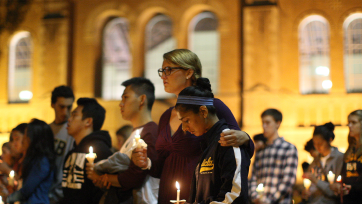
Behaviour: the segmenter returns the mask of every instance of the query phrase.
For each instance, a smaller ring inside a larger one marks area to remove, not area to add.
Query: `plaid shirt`
[[[266,148],[256,153],[255,157],[255,161],[253,167],[252,176],[249,182],[249,194],[252,200],[258,198],[258,194],[256,190],[258,184],[263,183],[264,187],[264,194],[261,199],[264,203],[271,203],[290,204],[292,197],[292,187],[295,183],[298,163],[298,155],[297,150],[295,146],[287,142],[281,137],[278,137],[271,145],[266,146]]]

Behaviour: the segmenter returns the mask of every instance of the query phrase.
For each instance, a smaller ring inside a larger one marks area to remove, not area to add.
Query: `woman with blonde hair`
[[[156,144],[156,149],[158,153],[158,160],[154,161],[148,160],[145,152],[137,151],[133,154],[132,159],[137,166],[150,169],[150,175],[161,178],[160,179],[158,204],[167,204],[176,198],[176,188],[175,184],[177,180],[182,188],[180,198],[185,199],[189,198],[190,187],[194,171],[202,152],[200,144],[206,137],[197,137],[192,133],[184,131],[175,109],[171,107],[163,113],[159,121],[158,138]],[[186,49],[176,49],[163,55],[164,60],[162,66],[157,72],[163,81],[165,91],[176,95],[177,97],[184,88],[192,86],[196,84],[196,80],[202,76],[202,68],[201,63],[196,54]],[[216,109],[216,114],[219,119],[224,119],[231,130],[221,133],[220,142],[222,146],[240,146],[245,144],[248,151],[249,157],[252,157],[254,150],[254,145],[251,139],[246,133],[241,131],[230,109],[220,100],[215,98],[213,104]]]

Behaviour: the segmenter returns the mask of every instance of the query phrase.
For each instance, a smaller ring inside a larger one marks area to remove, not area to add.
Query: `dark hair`
[[[4,144],[3,142],[2,148],[6,148],[10,150],[11,149],[10,142],[5,142]]]
[[[77,105],[83,107],[82,112],[82,119],[91,118],[93,119],[93,131],[97,131],[100,130],[103,124],[104,123],[106,110],[98,103],[96,99],[92,98],[79,98],[77,101]]]
[[[21,176],[24,179],[26,179],[33,165],[39,165],[38,161],[40,161],[45,156],[49,161],[52,170],[54,167],[55,152],[54,149],[54,138],[53,133],[49,125],[43,121],[36,119],[32,119],[30,123],[28,124],[27,128],[27,132],[26,136],[30,139],[30,143],[25,155],[25,157],[22,163]]]
[[[334,131],[333,133],[335,126],[333,125],[334,124],[330,122],[320,126],[316,126],[313,133],[313,136],[319,135],[322,136],[323,139],[329,143],[331,138],[333,142],[334,139],[335,137]]]
[[[133,91],[139,96],[145,94],[147,99],[147,107],[151,112],[153,104],[155,100],[155,88],[152,82],[148,79],[141,77],[134,77],[123,82],[122,85],[126,87],[129,86],[130,86]]]
[[[253,138],[254,141],[263,141],[261,142],[265,143],[267,142],[267,138],[265,138],[263,134],[256,134],[258,135],[254,135]]]
[[[308,172],[308,169],[310,165],[308,162],[304,162],[303,161],[302,166],[303,173]]]
[[[123,126],[117,130],[116,135],[119,136],[119,135],[123,137],[126,141],[132,132],[133,128],[131,125],[125,125]]]
[[[53,89],[55,90],[52,91],[51,100],[51,104],[55,104],[57,101],[57,99],[58,97],[71,98],[74,100],[74,95],[72,89],[68,86],[61,85],[63,86],[59,86]]]
[[[198,78],[196,81],[196,85],[194,86],[190,86],[182,90],[179,94],[179,96],[194,96],[210,98],[214,98],[214,96],[211,89],[211,85],[209,79],[205,78]],[[176,104],[175,108],[184,112],[186,112],[190,110],[194,112],[194,113],[198,113],[201,106],[201,105],[180,104]],[[214,106],[207,105],[206,107],[208,110],[210,114],[216,114],[216,110]]]
[[[12,130],[10,134],[10,136],[9,141],[11,142],[13,141],[12,132],[14,131],[18,131],[22,134],[25,134],[25,130],[26,130],[28,124],[26,123],[22,123],[18,125],[14,128]]]
[[[305,144],[304,149],[305,151],[309,152],[313,150],[316,150],[313,143],[313,139],[311,139]]]
[[[261,115],[262,118],[269,115],[273,117],[276,123],[277,122],[282,122],[282,114],[279,110],[275,109],[268,109],[264,111]]]

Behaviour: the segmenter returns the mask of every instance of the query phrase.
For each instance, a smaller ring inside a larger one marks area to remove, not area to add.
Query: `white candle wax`
[[[309,179],[305,178],[303,180],[304,187],[308,190],[311,184],[311,181]]]
[[[9,179],[8,183],[10,186],[14,186],[14,178],[15,174],[14,170],[12,170],[9,175]]]
[[[328,175],[327,176],[329,183],[332,184],[334,183],[335,175],[332,171],[329,171]]]
[[[176,181],[177,195],[177,201],[176,199],[177,204],[179,204],[180,200],[180,186],[178,182]]]
[[[89,152],[90,153],[86,154],[86,157],[89,163],[93,164],[96,157],[96,155],[97,154],[93,153],[93,148],[91,145],[89,148]]]

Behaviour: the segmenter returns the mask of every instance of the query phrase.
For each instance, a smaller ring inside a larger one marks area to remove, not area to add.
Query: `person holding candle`
[[[342,175],[342,182],[344,185],[343,189],[341,189],[341,184],[339,183],[334,184],[330,187],[335,191],[336,194],[341,194],[343,191],[343,204],[358,204],[362,202],[362,140],[362,110],[355,110],[349,114],[348,119],[348,123],[349,131],[348,140],[349,146],[344,156],[344,162],[341,175]]]
[[[23,181],[22,187],[7,197],[7,203],[13,203],[18,201],[25,204],[40,203],[48,204],[49,200],[48,193],[54,178],[54,160],[55,156],[54,147],[54,140],[51,128],[43,121],[34,118],[28,125],[23,138],[23,149],[24,157],[20,171],[20,176]]]
[[[74,99],[74,95],[72,90],[70,87],[62,85],[54,88],[51,95],[51,106],[54,111],[55,115],[54,121],[49,124],[52,130],[54,135],[56,156],[55,161],[56,168],[55,174],[55,178],[50,190],[49,196],[51,204],[59,203],[63,196],[62,188],[61,184],[63,175],[63,167],[65,160],[65,158],[70,150],[73,148],[74,140],[67,132],[67,122],[71,112]]]
[[[327,204],[339,203],[339,199],[334,194],[330,187],[330,184],[333,184],[338,175],[340,175],[343,163],[343,153],[339,152],[337,148],[331,146],[331,142],[334,140],[335,136],[333,132],[334,130],[334,125],[330,122],[320,126],[316,126],[313,133],[313,143],[316,150],[320,153],[320,157],[317,157],[311,164],[307,173],[304,173],[303,177],[310,180],[312,184],[309,189],[309,203],[322,204],[324,203]]]
[[[134,130],[121,149],[106,160],[102,160],[95,164],[94,168],[95,172],[91,170],[92,165],[87,164],[87,176],[95,182],[104,181],[112,186],[105,197],[104,203],[110,204],[113,203],[117,204],[131,202],[135,204],[140,203],[157,204],[159,183],[159,179],[150,176],[148,171],[144,171],[140,168],[130,161],[132,150],[136,148],[144,141],[147,146],[146,148],[141,148],[141,151],[145,151],[153,161],[157,160],[157,153],[155,149],[155,145],[157,138],[157,133],[158,127],[156,123],[152,121],[151,112],[155,97],[154,93],[155,89],[153,83],[148,79],[140,77],[136,77],[125,81],[121,84],[126,87],[122,95],[122,100],[119,105],[121,110],[122,118],[131,122]],[[100,187],[104,187],[104,182],[100,182]],[[132,200],[132,190],[134,191]],[[103,174],[101,177],[97,174]]]
[[[192,181],[190,197],[188,201],[195,204],[202,203],[206,204],[211,202],[234,203],[248,203],[248,187],[247,180],[250,163],[250,157],[245,147],[222,147],[218,142],[220,138],[220,133],[225,130],[229,130],[228,125],[224,119],[218,119],[214,103],[214,97],[211,91],[211,84],[207,78],[198,78],[195,86],[187,87],[179,93],[175,108],[177,113],[178,118],[182,123],[182,130],[189,132],[198,137],[204,137],[200,144],[203,152],[195,169]]]
[[[67,126],[68,134],[74,138],[75,142],[75,147],[67,155],[63,169],[63,177],[62,184],[64,197],[61,203],[68,204],[93,204],[98,203],[103,193],[103,191],[95,186],[91,180],[87,178],[86,169],[86,163],[88,163],[86,156],[91,145],[96,156],[95,162],[108,158],[112,153],[110,149],[111,147],[111,139],[109,133],[106,131],[100,131],[105,118],[105,110],[94,98],[79,98],[77,101],[77,107],[72,112],[70,117],[69,117]]]
[[[179,121],[174,106],[163,112],[159,122],[158,137],[156,144],[156,149],[158,153],[158,161],[147,160],[147,155],[140,151],[135,151],[133,155],[138,155],[139,160],[136,162],[139,167],[144,168],[148,167],[152,176],[160,178],[160,183],[158,204],[168,204],[170,200],[174,200],[174,195],[176,194],[175,181],[179,181],[183,189],[180,195],[182,199],[189,197],[190,187],[193,173],[202,152],[199,144],[205,137],[197,137],[191,133],[182,131],[181,121]],[[201,77],[202,70],[201,63],[197,55],[189,50],[185,49],[176,49],[164,54],[162,67],[158,71],[159,75],[163,81],[165,91],[176,95],[176,98],[184,88],[194,85],[197,79]],[[231,130],[221,133],[220,142],[222,146],[238,146],[245,145],[251,158],[255,150],[253,142],[247,134],[241,131],[230,109],[219,99],[214,99],[214,105],[216,109],[216,113],[219,119],[225,119],[228,125]]]
[[[266,109],[261,115],[262,123],[264,132],[263,133],[267,139],[267,143],[265,148],[256,153],[255,160],[253,166],[252,175],[249,181],[249,192],[252,202],[257,204],[264,203],[271,203],[290,204],[292,201],[292,188],[295,183],[298,163],[298,153],[296,147],[279,136],[278,130],[283,119],[282,114],[278,109]],[[256,191],[257,185],[261,183],[264,183],[264,194],[261,198]]]

